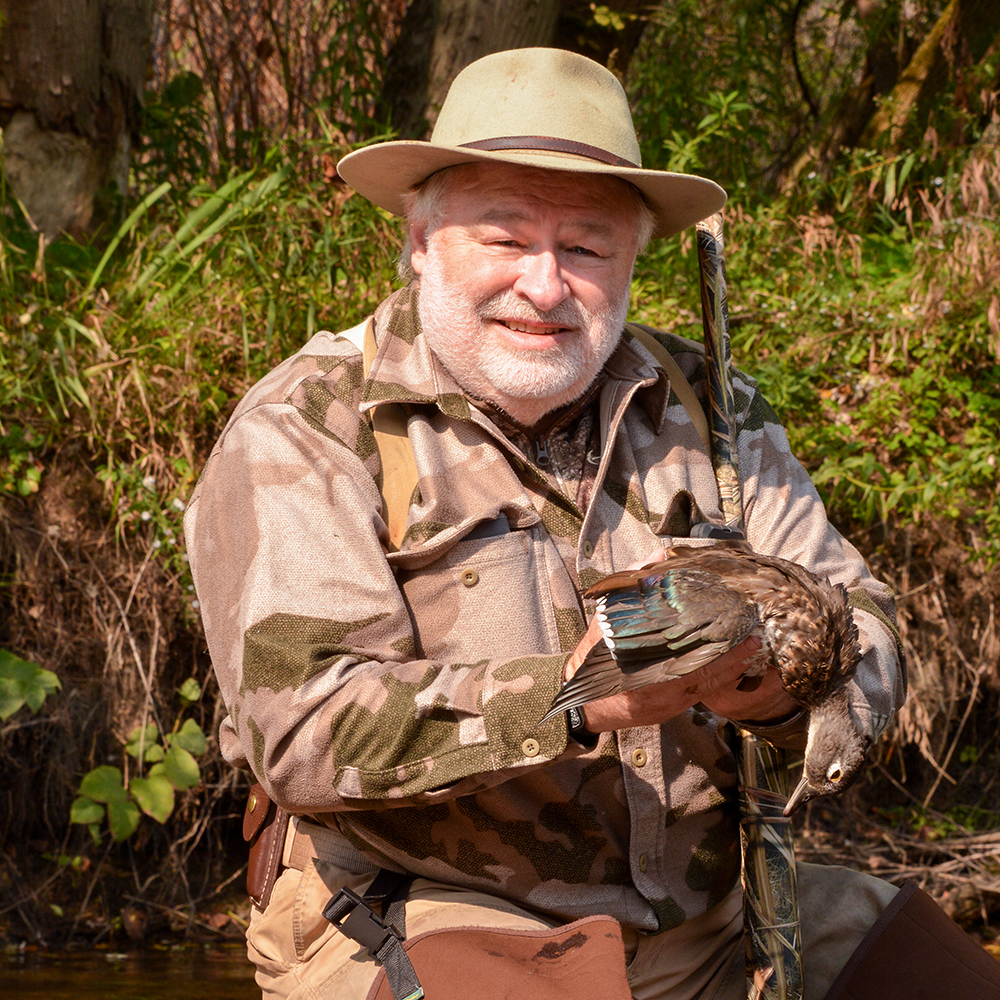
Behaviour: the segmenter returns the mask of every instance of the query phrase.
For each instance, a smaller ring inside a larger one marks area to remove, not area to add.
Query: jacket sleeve
[[[738,406],[739,458],[748,540],[754,550],[795,561],[832,581],[845,584],[864,653],[851,685],[851,709],[863,730],[874,740],[886,728],[906,696],[906,674],[897,626],[894,599],[888,587],[874,578],[857,550],[830,524],[823,504],[805,469],[791,453],[785,431],[752,380],[736,372],[734,379],[734,396]]]
[[[241,404],[212,454],[187,512],[185,533],[211,656],[229,714],[219,735],[224,755],[233,763],[250,768],[276,801],[293,812],[305,813],[429,802],[479,791],[567,753],[566,723],[558,718],[536,727],[558,688],[566,653],[453,663],[417,658],[411,616],[381,547],[386,535],[368,447],[362,426],[350,442],[313,423],[280,392]]]

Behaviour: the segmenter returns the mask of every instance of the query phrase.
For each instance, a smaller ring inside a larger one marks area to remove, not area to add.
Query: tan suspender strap
[[[670,387],[677,396],[697,430],[706,449],[710,453],[710,437],[708,421],[703,407],[691,385],[668,350],[655,338],[651,331],[637,324],[627,323],[626,328],[653,356],[667,374],[670,382]]]
[[[390,551],[396,551],[405,534],[410,501],[418,480],[412,448],[408,438],[406,413],[399,404],[386,403],[377,405],[372,412],[372,426],[382,465],[382,481],[380,485],[390,540]],[[363,368],[366,378],[371,369],[377,347],[374,335],[374,323],[370,318],[365,325],[363,345]]]
[[[361,345],[363,356],[363,372],[366,379],[370,372],[376,352],[377,346],[374,335],[374,318],[370,318],[364,322],[363,341]],[[357,345],[357,340],[351,334],[358,328],[353,328],[344,335],[353,341]]]

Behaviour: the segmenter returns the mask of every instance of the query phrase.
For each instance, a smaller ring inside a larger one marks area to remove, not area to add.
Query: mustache
[[[545,311],[536,309],[512,292],[506,291],[493,296],[481,303],[478,310],[483,319],[503,319],[518,322],[531,322],[555,326],[580,327],[585,325],[587,321],[584,311],[573,298],[565,300],[551,310]]]

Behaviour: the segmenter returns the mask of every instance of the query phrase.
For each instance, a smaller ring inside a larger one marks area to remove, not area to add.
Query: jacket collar
[[[445,415],[462,420],[472,419],[473,407],[468,397],[431,351],[421,331],[417,310],[418,282],[412,282],[386,299],[375,312],[374,319],[377,349],[370,371],[361,390],[360,409],[365,412],[381,404],[390,402],[417,405],[436,405]],[[662,428],[668,397],[668,378],[646,351],[625,334],[604,366],[605,382],[601,394],[605,399],[628,400],[638,391],[638,398],[657,431]]]

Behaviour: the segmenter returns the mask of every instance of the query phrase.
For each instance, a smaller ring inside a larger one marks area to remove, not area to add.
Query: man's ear
[[[410,266],[413,272],[418,276],[422,274],[427,251],[428,233],[428,227],[426,223],[410,224],[408,238],[410,246]]]

